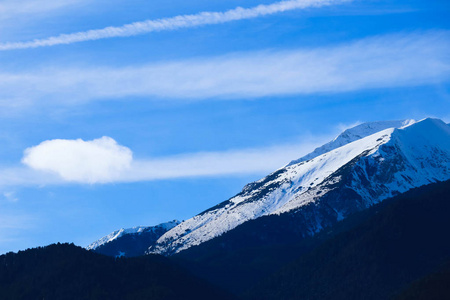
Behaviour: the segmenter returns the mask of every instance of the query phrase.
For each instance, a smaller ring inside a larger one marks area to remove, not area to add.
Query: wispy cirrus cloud
[[[209,57],[120,68],[104,67],[73,68],[56,66],[24,73],[0,73],[0,102],[4,105],[19,105],[22,101],[30,104],[57,103],[62,104],[83,102],[101,99],[129,99],[133,97],[143,97],[151,99],[251,99],[260,97],[325,93],[339,93],[358,90],[434,84],[444,82],[450,79],[450,33],[446,31],[428,32],[377,36],[332,46],[289,50],[285,51],[264,51],[243,53],[214,57]]]
[[[130,172],[123,173],[120,180],[124,182],[146,181],[179,178],[200,177],[214,177],[228,175],[251,174],[259,174],[264,175],[277,169],[287,164],[290,160],[300,157],[313,149],[319,145],[318,140],[323,141],[324,139],[311,139],[300,144],[288,144],[263,148],[243,149],[215,152],[202,152],[150,159],[142,159],[134,161],[131,166]]]
[[[158,31],[167,31],[185,28],[224,23],[239,20],[250,19],[297,9],[304,9],[314,7],[319,7],[333,5],[353,1],[351,0],[286,0],[267,5],[260,5],[250,8],[245,8],[239,7],[223,12],[201,12],[197,14],[185,15],[180,15],[175,17],[137,22],[117,27],[111,27],[68,34],[62,34],[57,36],[25,42],[12,42],[0,44],[0,51],[52,46],[64,44],[70,44],[79,42],[118,37],[125,37],[138,35]]]

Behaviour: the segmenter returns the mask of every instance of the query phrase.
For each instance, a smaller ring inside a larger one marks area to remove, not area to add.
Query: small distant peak
[[[139,234],[143,232],[153,231],[159,228],[161,228],[167,231],[175,227],[181,223],[181,222],[177,220],[173,220],[168,222],[159,224],[154,226],[138,226],[130,228],[122,228],[111,233],[92,243],[85,248],[88,250],[94,250],[99,247],[110,242],[119,238],[125,235]]]

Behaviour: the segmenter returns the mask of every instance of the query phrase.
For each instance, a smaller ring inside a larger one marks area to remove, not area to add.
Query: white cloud
[[[106,137],[89,141],[84,141],[80,139],[74,140],[64,140],[60,139],[45,141],[36,146],[26,149],[22,162],[29,167],[36,170],[53,172],[61,176],[64,180],[83,183],[102,183],[114,181],[120,176],[123,171],[129,169],[132,159],[132,154],[131,150],[123,146],[118,145],[112,138]]]
[[[266,5],[260,5],[251,8],[247,8],[238,7],[234,9],[223,12],[203,12],[191,15],[182,15],[170,18],[150,20],[128,24],[118,27],[107,27],[103,29],[92,30],[70,34],[64,34],[44,39],[40,39],[27,42],[15,42],[0,44],[0,50],[7,50],[31,48],[50,46],[102,39],[108,38],[132,36],[158,31],[167,31],[204,25],[224,23],[239,20],[255,18],[296,9],[303,9],[311,7],[319,7],[329,5],[338,4],[344,2],[348,2],[351,0],[288,0]]]
[[[16,74],[0,73],[0,103],[75,103],[100,99],[117,99],[129,97],[140,97],[174,99],[203,99],[218,98],[225,99],[322,93],[335,93],[375,88],[386,88],[440,83],[450,79],[450,33],[445,31],[436,32],[384,35],[332,46],[284,51],[262,51],[153,64],[122,68],[99,67],[85,68],[56,67]]]

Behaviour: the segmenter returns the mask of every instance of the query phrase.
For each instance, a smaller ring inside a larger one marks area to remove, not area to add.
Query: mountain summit
[[[412,119],[407,120],[385,121],[372,122],[368,122],[357,125],[344,131],[331,141],[317,148],[312,152],[298,159],[292,161],[287,165],[293,165],[305,161],[310,160],[318,156],[326,153],[355,141],[359,140],[363,138],[376,133],[383,130],[391,128],[401,128],[412,124],[416,122],[416,121]]]
[[[249,184],[237,195],[181,223],[165,233],[149,248],[148,252],[170,255],[200,244],[231,230],[243,223],[263,216],[289,214],[296,220],[299,232],[305,236],[312,235],[358,211],[365,209],[385,199],[429,183],[450,179],[450,127],[441,120],[428,118],[417,122],[411,121],[402,121],[367,123],[359,125],[344,132],[334,140],[302,158],[291,163],[260,180]]]

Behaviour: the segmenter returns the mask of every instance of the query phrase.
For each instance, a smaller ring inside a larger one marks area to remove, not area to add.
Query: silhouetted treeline
[[[112,300],[139,299],[228,299],[231,297],[176,266],[164,257],[152,255],[138,258],[124,258],[116,259],[91,252],[71,244],[55,244],[46,247],[36,248],[0,256],[0,299],[7,300],[29,299],[34,300],[39,299],[52,300],[75,299],[79,300],[86,299]]]

